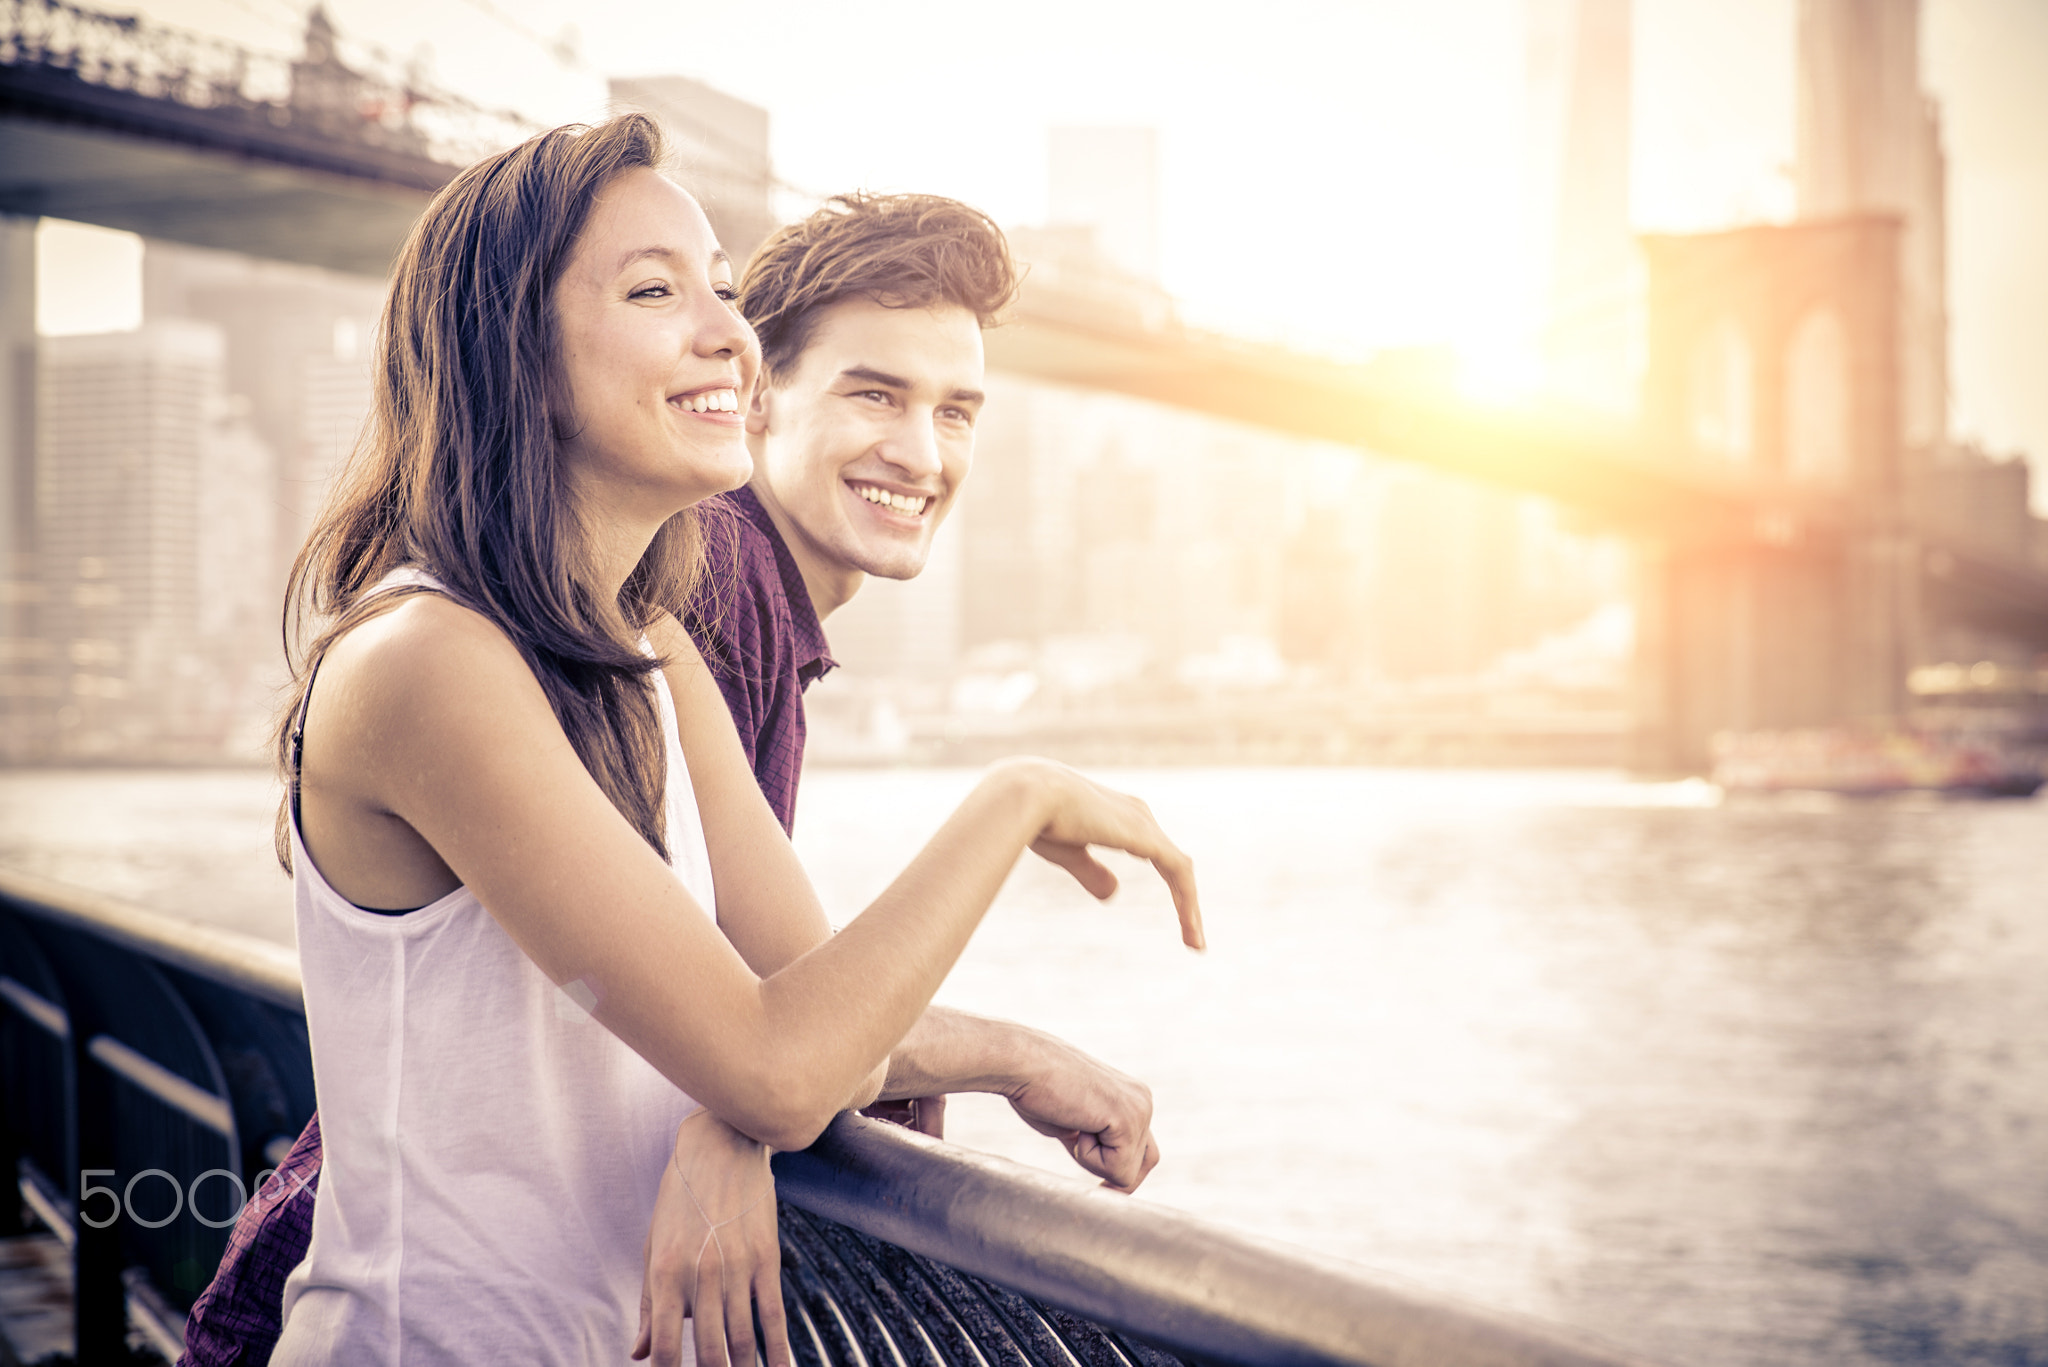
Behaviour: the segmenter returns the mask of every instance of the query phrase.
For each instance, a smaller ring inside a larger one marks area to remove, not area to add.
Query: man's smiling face
[[[755,392],[746,423],[757,463],[753,486],[791,547],[820,614],[828,614],[850,597],[866,574],[906,580],[922,571],[937,527],[949,511],[971,466],[975,427],[983,402],[983,345],[977,316],[962,307],[890,308],[861,298],[838,302],[817,316],[808,345],[778,383],[765,379]]]

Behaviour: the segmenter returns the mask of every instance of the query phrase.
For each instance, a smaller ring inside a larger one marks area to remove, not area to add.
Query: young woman
[[[308,1258],[289,1280],[276,1362],[617,1362],[628,1356],[752,1360],[750,1298],[759,1301],[770,1361],[786,1362],[763,1148],[806,1146],[837,1111],[873,1099],[889,1054],[940,985],[1021,850],[1035,849],[1103,898],[1116,883],[1087,847],[1104,844],[1150,860],[1169,884],[1188,944],[1202,943],[1191,867],[1140,803],[1041,760],[996,765],[894,885],[835,936],[751,776],[720,695],[670,611],[688,600],[697,545],[691,505],[749,477],[740,417],[759,362],[751,334],[731,305],[732,270],[695,202],[661,175],[653,124],[629,115],[589,130],[548,133],[467,170],[428,208],[399,259],[383,330],[375,429],[295,567],[291,601],[320,620],[280,748],[291,784],[279,844],[294,869],[299,937],[327,1157]]]

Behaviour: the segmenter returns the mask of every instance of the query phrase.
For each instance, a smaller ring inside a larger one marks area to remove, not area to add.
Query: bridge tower
[[[1642,544],[1639,552],[1635,764],[1649,771],[1699,771],[1707,765],[1716,732],[1889,719],[1902,710],[1918,620],[1919,551],[1905,512],[1909,478],[1901,399],[1901,222],[1896,215],[1866,214],[1689,236],[1647,236],[1650,340],[1642,416],[1650,446],[1762,494],[1753,523],[1739,540],[1668,537]]]

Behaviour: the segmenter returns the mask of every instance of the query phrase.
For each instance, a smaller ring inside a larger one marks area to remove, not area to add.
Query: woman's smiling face
[[[752,471],[741,415],[757,374],[759,354],[753,333],[732,303],[734,270],[694,198],[655,171],[637,167],[614,178],[599,195],[552,294],[559,348],[559,378],[569,411],[556,424],[568,482],[579,507],[599,517],[657,526],[683,507],[746,482]]]

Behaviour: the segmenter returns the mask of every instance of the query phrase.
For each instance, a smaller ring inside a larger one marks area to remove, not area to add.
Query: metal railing
[[[1378,1282],[1343,1264],[1237,1234],[1179,1213],[848,1115],[809,1150],[775,1156],[791,1340],[803,1367],[1174,1367],[1178,1362],[1310,1367],[1619,1367],[1634,1360],[1559,1332]],[[193,925],[43,880],[0,870],[0,1157],[18,1174],[24,1204],[71,1248],[78,1361],[118,1360],[131,1325],[172,1358],[183,1345],[183,1314],[211,1278],[239,1201],[280,1158],[314,1107],[296,956],[281,947]]]

